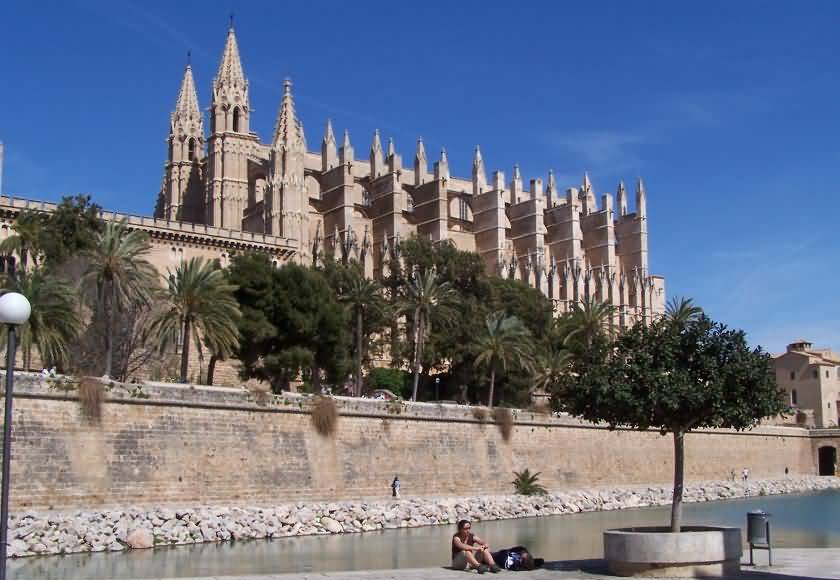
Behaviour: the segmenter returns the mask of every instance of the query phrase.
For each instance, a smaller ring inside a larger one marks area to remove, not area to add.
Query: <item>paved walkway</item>
[[[778,549],[773,551],[774,567],[763,565],[752,567],[744,565],[737,580],[783,580],[840,579],[840,548],[819,548],[815,549]],[[192,578],[192,580],[337,580],[348,579],[389,580],[463,580],[476,574],[435,567],[429,568],[317,573]],[[615,576],[608,575],[604,560],[548,561],[544,569],[527,572],[488,574],[484,575],[485,579],[508,577],[524,580],[558,580],[616,580]],[[767,551],[757,551],[755,559],[760,564],[767,564]],[[743,561],[748,562],[748,552]]]

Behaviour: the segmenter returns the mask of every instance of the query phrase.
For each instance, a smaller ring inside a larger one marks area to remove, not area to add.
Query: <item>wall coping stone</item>
[[[227,387],[156,382],[124,383],[98,378],[91,378],[106,385],[106,403],[163,406],[182,406],[233,411],[283,413],[308,413],[308,406],[315,399],[314,395],[291,393],[258,395],[244,387]],[[486,420],[480,420],[473,415],[473,411],[481,406],[469,405],[400,401],[388,402],[374,399],[338,396],[332,396],[341,416],[398,420],[494,424],[489,412]],[[45,377],[40,373],[15,371],[14,396],[24,398],[77,400],[76,388],[80,379],[66,376]],[[587,422],[564,413],[541,413],[528,410],[511,409],[515,424],[522,426],[592,429],[609,429],[608,425]],[[810,430],[802,427],[761,425],[748,431],[738,431],[731,429],[705,429],[691,430],[692,434],[719,435],[804,437],[835,437],[840,435],[840,429]],[[616,427],[616,431],[638,431],[628,427]],[[5,370],[0,370],[0,377],[5,377]]]

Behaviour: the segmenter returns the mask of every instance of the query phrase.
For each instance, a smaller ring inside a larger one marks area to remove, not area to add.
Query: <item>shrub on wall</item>
[[[311,408],[311,418],[314,427],[319,434],[326,437],[332,435],[336,430],[339,414],[335,401],[331,398],[326,396],[316,396]]]
[[[489,413],[487,407],[475,406],[471,410],[473,417],[480,422],[485,422],[488,418]]]
[[[102,406],[104,398],[104,388],[102,384],[96,381],[89,379],[83,379],[79,385],[78,389],[80,406],[82,415],[89,421],[98,423],[102,415]]]
[[[493,418],[501,434],[504,441],[509,441],[512,434],[514,423],[514,418],[510,409],[503,407],[497,407],[493,409]]]

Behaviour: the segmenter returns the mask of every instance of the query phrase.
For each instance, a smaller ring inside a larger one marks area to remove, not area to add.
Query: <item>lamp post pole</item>
[[[6,368],[5,406],[3,432],[2,489],[0,493],[0,580],[6,580],[6,566],[8,543],[8,515],[10,488],[11,443],[13,389],[14,374],[16,327],[26,323],[31,313],[31,306],[28,300],[24,295],[14,292],[8,292],[0,296],[0,325],[6,325],[8,329]]]
[[[8,539],[8,512],[10,485],[11,436],[12,414],[12,408],[16,334],[14,325],[9,324],[8,329],[7,353],[6,366],[6,377],[3,436],[2,489],[0,496],[0,580],[6,580],[6,570]]]

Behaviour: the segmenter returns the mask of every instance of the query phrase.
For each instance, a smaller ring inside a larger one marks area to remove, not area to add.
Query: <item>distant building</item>
[[[774,362],[777,383],[786,393],[787,401],[795,410],[813,410],[815,427],[831,427],[840,425],[840,359],[840,354],[829,349],[813,348],[812,343],[806,340],[799,339],[788,345],[785,353],[775,357]]]

